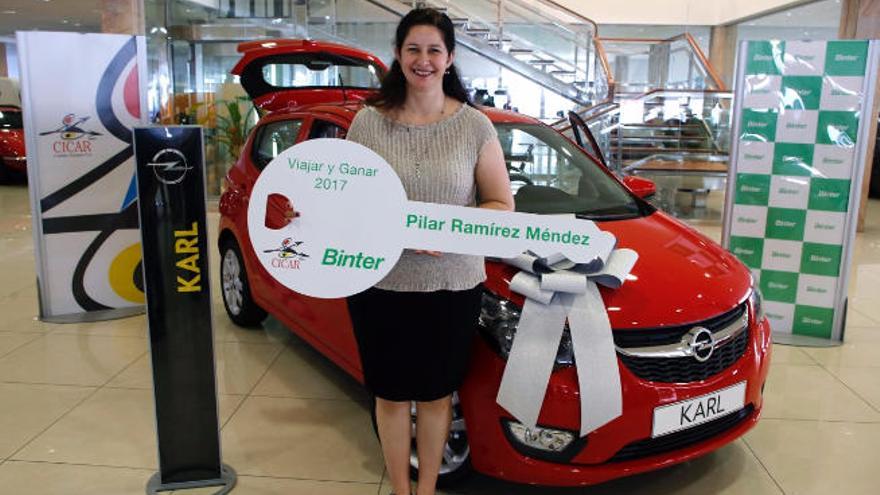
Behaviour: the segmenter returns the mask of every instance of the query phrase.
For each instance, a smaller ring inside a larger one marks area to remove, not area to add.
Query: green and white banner
[[[745,41],[739,47],[732,147],[723,239],[724,245],[750,268],[764,296],[764,309],[777,340],[792,341],[791,335],[837,340],[842,339],[851,241],[854,234],[870,119],[861,119],[863,109],[871,110],[880,51],[874,41],[855,40],[849,41]]]

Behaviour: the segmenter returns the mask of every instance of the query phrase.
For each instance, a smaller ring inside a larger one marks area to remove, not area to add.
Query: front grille
[[[751,415],[754,407],[750,404],[737,412],[688,429],[656,438],[646,439],[630,443],[625,446],[612,457],[608,462],[621,462],[639,459],[680,449],[693,445],[721,434],[734,428],[739,425]]]
[[[719,316],[700,322],[670,327],[651,328],[647,329],[619,330],[614,330],[614,341],[616,346],[621,348],[650,347],[678,343],[685,334],[695,326],[701,326],[713,332],[723,329],[740,317],[746,309],[745,303]]]
[[[641,379],[655,382],[676,383],[686,383],[704,380],[726,369],[737,361],[744,353],[748,343],[749,332],[746,330],[739,334],[735,339],[716,349],[708,360],[704,362],[700,362],[691,357],[671,358],[650,358],[626,356],[619,353],[620,359],[629,370]]]
[[[743,356],[748,344],[749,333],[748,328],[732,340],[715,349],[710,358],[702,363],[692,357],[656,358],[629,356],[618,353],[622,363],[634,374],[641,379],[654,382],[673,383],[686,383],[704,380],[727,369]],[[614,331],[615,344],[620,348],[649,347],[680,342],[683,336],[695,326],[703,326],[714,333],[728,326],[741,317],[746,308],[744,304],[729,312],[703,322],[666,329]]]

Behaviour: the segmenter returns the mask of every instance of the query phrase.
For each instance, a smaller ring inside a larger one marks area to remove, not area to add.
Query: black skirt
[[[373,288],[348,298],[348,305],[359,349],[366,386],[376,396],[391,401],[432,401],[449,395],[460,387],[466,372],[480,308],[482,286],[462,291],[407,292],[390,291]]]

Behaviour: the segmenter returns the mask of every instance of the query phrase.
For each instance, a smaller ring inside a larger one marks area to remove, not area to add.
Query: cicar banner
[[[144,298],[132,147],[132,127],[144,123],[146,50],[143,36],[42,32],[17,32],[20,66],[22,98],[28,159],[28,175],[32,212],[41,319],[49,321],[80,321],[116,317],[143,311]]]

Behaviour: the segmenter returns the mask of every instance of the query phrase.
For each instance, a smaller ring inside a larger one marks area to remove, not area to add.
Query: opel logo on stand
[[[187,162],[185,157],[179,150],[171,148],[165,148],[156,153],[150,161],[146,165],[153,168],[155,177],[161,182],[167,185],[172,185],[180,183],[186,175],[187,171],[192,168]]]
[[[683,337],[682,342],[691,355],[699,362],[706,362],[712,355],[715,348],[715,339],[713,333],[709,330],[703,327],[694,327]]]

